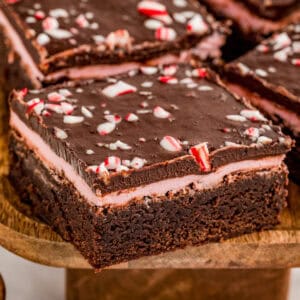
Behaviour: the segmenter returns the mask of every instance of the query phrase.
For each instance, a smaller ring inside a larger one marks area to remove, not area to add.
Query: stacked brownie
[[[206,3],[212,11],[216,13],[217,15],[231,19],[237,25],[240,30],[246,37],[257,41],[262,39],[262,37],[266,36],[285,27],[290,24],[295,22],[300,21],[300,4],[299,0],[205,0],[200,2]]]
[[[92,0],[84,1],[67,0],[62,2],[58,0],[46,1],[0,0],[0,25],[3,29],[5,45],[1,50],[1,57],[7,57],[6,79],[11,88],[19,88],[29,85],[38,89],[43,85],[70,79],[97,79],[136,69],[142,64],[155,65],[164,63],[176,63],[190,60],[193,55],[202,61],[214,59],[221,55],[220,48],[225,42],[228,29],[215,21],[198,2],[193,0],[175,1],[141,1],[135,0],[121,1],[117,0],[103,1]]]
[[[61,1],[0,0],[0,23],[4,37],[0,51],[5,60],[1,71],[5,76],[7,89],[14,88],[10,96],[10,147],[11,166],[10,179],[20,196],[30,204],[34,213],[74,245],[93,266],[98,269],[144,256],[157,254],[189,246],[222,240],[243,234],[272,228],[280,222],[280,213],[286,204],[288,173],[284,160],[293,145],[292,139],[286,136],[247,101],[231,93],[228,76],[226,86],[216,74],[200,65],[212,63],[221,56],[221,48],[229,31],[225,23],[219,23],[195,0],[143,1],[134,0],[124,1],[67,0],[62,7]],[[265,10],[257,1],[248,1],[243,7],[272,18],[277,9]],[[298,4],[290,1],[289,5],[294,7]],[[288,14],[294,16],[288,5]]]
[[[96,269],[144,256],[212,241],[216,241],[253,231],[271,228],[279,222],[279,213],[285,205],[287,173],[283,160],[291,145],[291,140],[283,135],[278,127],[272,126],[261,113],[244,105],[225,90],[203,69],[170,66],[163,68],[145,67],[136,75],[109,79],[98,82],[77,85],[73,83],[30,91],[22,90],[13,92],[10,99],[11,109],[10,125],[12,129],[10,143],[12,166],[10,178],[21,195],[30,200],[35,212],[74,244]]]
[[[300,23],[289,26],[281,32],[266,40],[259,45],[252,51],[226,66],[225,71],[228,83],[228,87],[237,94],[249,100],[254,105],[267,114],[275,122],[279,124],[290,134],[296,139],[296,146],[288,157],[288,163],[292,178],[296,181],[300,183],[300,84]]]

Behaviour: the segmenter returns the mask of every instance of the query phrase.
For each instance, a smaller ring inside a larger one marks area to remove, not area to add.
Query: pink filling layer
[[[25,70],[30,70],[31,75],[30,77],[33,82],[38,88],[40,85],[39,81],[43,79],[43,75],[41,71],[40,71],[30,55],[26,49],[21,39],[17,33],[11,25],[6,17],[2,11],[0,9],[0,27],[3,27],[4,33],[9,39],[12,47],[15,52],[22,58],[22,63],[24,67]]]
[[[254,32],[262,33],[266,34],[284,27],[293,21],[300,20],[300,11],[296,10],[290,14],[286,17],[278,21],[268,20],[257,15],[253,13],[249,10],[241,3],[239,3],[235,0],[206,0],[212,8],[228,18],[236,21],[245,33]]]
[[[267,169],[280,166],[284,158],[284,155],[275,156],[257,160],[247,160],[229,164],[220,168],[213,173],[204,175],[190,175],[179,178],[174,178],[161,181],[129,190],[125,190],[98,197],[96,195],[84,180],[80,177],[72,166],[67,162],[56,154],[52,150],[37,133],[32,130],[11,110],[10,126],[21,134],[26,144],[43,162],[47,167],[52,169],[57,173],[63,173],[66,177],[75,187],[82,196],[90,203],[97,206],[110,205],[124,205],[133,199],[137,199],[146,196],[154,196],[165,195],[168,191],[177,192],[194,183],[198,190],[210,189],[222,183],[223,177],[235,172],[242,172],[256,170]]]
[[[13,50],[22,58],[22,63],[26,64],[25,69],[31,72],[28,75],[37,88],[40,87],[39,81],[45,80],[49,82],[53,81],[57,81],[62,78],[67,78],[75,80],[80,79],[100,79],[128,72],[140,68],[143,64],[150,65],[154,65],[173,64],[187,62],[193,53],[197,54],[203,61],[209,57],[216,57],[220,56],[220,47],[224,44],[225,40],[224,36],[216,32],[199,43],[195,49],[191,50],[182,51],[180,55],[176,55],[168,54],[158,58],[154,59],[142,64],[137,62],[130,62],[117,65],[99,65],[79,67],[68,68],[48,74],[45,78],[44,76],[28,52],[19,36],[6,17],[0,9],[0,25],[5,29],[5,33],[11,42]]]
[[[237,84],[231,83],[226,84],[230,90],[238,95],[247,99],[255,106],[265,112],[270,116],[275,115],[279,116],[283,121],[286,127],[290,128],[294,132],[300,134],[300,115],[293,111],[287,109],[277,104],[266,98],[260,96]]]

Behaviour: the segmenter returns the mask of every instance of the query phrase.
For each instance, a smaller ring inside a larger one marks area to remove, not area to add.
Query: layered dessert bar
[[[234,22],[245,36],[253,40],[261,40],[261,38],[281,29],[294,22],[300,21],[300,4],[299,0],[204,0],[203,2],[207,4],[213,12],[220,16],[228,18],[234,21]]]
[[[228,83],[228,87],[237,94],[248,99],[257,107],[285,129],[287,133],[292,134],[296,141],[296,146],[289,156],[288,159],[291,175],[295,181],[300,182],[300,87],[299,83],[300,79],[300,24],[290,25],[283,31],[266,40],[256,47],[256,49],[226,66],[225,71]]]
[[[187,66],[176,67],[172,65],[164,68],[144,67],[134,76],[122,76],[91,83],[70,83],[39,90],[15,90],[10,97],[10,117],[11,135],[10,139],[11,169],[10,178],[19,194],[31,204],[33,211],[62,235],[73,243],[95,268],[102,268],[113,264],[203,243],[221,240],[243,234],[272,228],[279,223],[279,215],[286,202],[287,171],[283,161],[291,146],[291,139],[282,134],[279,127],[274,126],[258,111],[246,106],[218,84],[218,78],[205,69],[193,69]]]
[[[7,63],[6,73],[7,85],[13,83],[11,88],[27,86],[29,82],[33,88],[38,88],[45,84],[62,81],[66,79],[97,79],[136,69],[143,63],[152,65],[178,62],[188,60],[195,54],[199,60],[205,61],[221,56],[220,47],[224,44],[227,30],[224,26],[215,21],[196,0],[172,0],[150,1],[132,0],[128,1],[112,0],[108,1],[86,0],[48,1],[42,0],[37,2],[33,0],[0,0],[0,25],[6,47],[0,47],[2,57],[6,57]]]

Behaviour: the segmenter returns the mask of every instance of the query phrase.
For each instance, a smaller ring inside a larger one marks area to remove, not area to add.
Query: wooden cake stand
[[[244,300],[280,300],[287,299],[290,268],[300,266],[300,188],[294,184],[290,184],[290,193],[289,206],[282,214],[282,224],[274,230],[247,235],[220,243],[213,243],[198,247],[190,247],[186,249],[151,257],[147,257],[121,264],[95,274],[88,264],[72,245],[64,241],[46,225],[27,215],[25,206],[21,204],[13,189],[7,180],[8,166],[6,123],[1,121],[6,119],[3,115],[5,110],[0,105],[0,245],[12,252],[26,259],[45,265],[66,268],[67,272],[67,285],[66,300],[126,299],[198,299],[229,300],[233,299]],[[4,299],[4,286],[0,281],[0,300]]]

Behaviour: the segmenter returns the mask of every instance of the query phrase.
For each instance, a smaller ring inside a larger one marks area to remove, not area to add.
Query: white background
[[[27,261],[14,255],[9,253],[0,247],[0,271],[5,282],[7,290],[7,296],[6,300],[64,300],[64,270],[42,266]],[[295,269],[292,273],[292,277],[290,293],[290,300],[300,300],[300,269]]]

